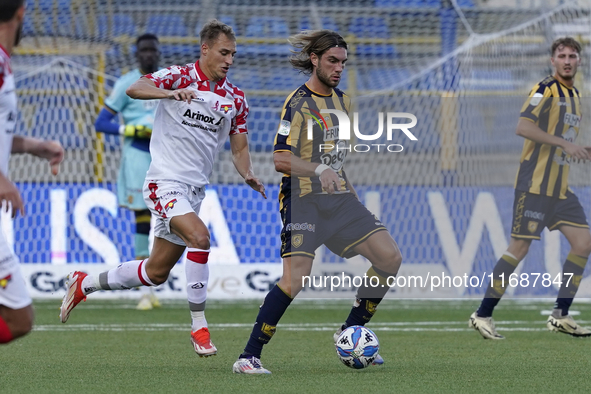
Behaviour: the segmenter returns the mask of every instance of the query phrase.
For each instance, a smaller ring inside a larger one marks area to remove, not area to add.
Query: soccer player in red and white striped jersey
[[[128,262],[95,278],[79,272],[70,273],[67,293],[62,304],[61,319],[64,323],[73,308],[88,294],[100,289],[107,290],[126,289],[139,286],[153,286],[165,282],[172,268],[188,247],[186,269],[188,301],[192,317],[192,341],[196,352],[201,356],[215,355],[217,350],[211,341],[204,313],[209,270],[207,264],[210,246],[208,229],[199,217],[199,210],[213,167],[215,157],[229,136],[235,167],[247,184],[266,198],[264,186],[254,175],[248,147],[246,120],[248,113],[248,105],[243,92],[228,81],[226,75],[233,62],[236,51],[236,40],[232,27],[212,19],[200,32],[201,52],[198,62],[184,66],[174,66],[144,76],[128,88],[127,94],[134,99],[161,99],[156,112],[150,146],[152,160],[144,186],[144,197],[148,207],[158,220],[154,228],[155,240],[150,257],[146,260]]]

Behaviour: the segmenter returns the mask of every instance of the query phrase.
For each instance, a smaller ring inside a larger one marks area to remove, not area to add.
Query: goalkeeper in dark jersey
[[[360,201],[344,170],[344,164],[349,145],[349,140],[339,140],[338,116],[321,112],[325,109],[349,113],[351,99],[337,88],[347,59],[347,44],[338,33],[327,30],[302,33],[292,37],[289,42],[300,51],[291,59],[292,66],[310,76],[309,80],[293,92],[285,101],[274,147],[274,162],[276,171],[283,173],[279,198],[283,227],[281,232],[283,268],[283,276],[267,295],[261,307],[246,347],[232,368],[235,373],[257,374],[270,372],[261,366],[260,359],[263,346],[270,340],[282,315],[303,286],[303,277],[310,274],[316,249],[323,244],[337,255],[348,258],[361,254],[373,264],[366,275],[380,285],[374,288],[367,284],[358,288],[355,303],[344,323],[334,335],[335,340],[345,327],[356,325],[364,325],[371,319],[378,305],[388,291],[388,278],[397,274],[402,258],[398,246],[385,227]],[[379,354],[372,363],[382,364],[383,360]]]

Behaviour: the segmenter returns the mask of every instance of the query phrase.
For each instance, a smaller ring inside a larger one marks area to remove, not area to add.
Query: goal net
[[[267,185],[270,196],[266,201],[245,186],[233,167],[228,143],[215,167],[207,212],[214,247],[230,252],[220,255],[219,263],[279,263],[278,175],[272,164],[273,141],[279,122],[280,110],[287,95],[308,78],[290,69],[287,37],[302,30],[325,28],[339,31],[349,43],[349,60],[339,87],[353,97],[362,134],[374,134],[383,118],[384,135],[370,142],[355,138],[351,143],[359,148],[348,155],[346,171],[364,203],[385,223],[400,246],[409,273],[437,268],[454,275],[489,273],[509,239],[514,180],[523,141],[514,134],[520,109],[532,86],[551,73],[549,47],[558,36],[572,35],[583,44],[583,62],[575,83],[585,98],[589,92],[589,67],[590,9],[587,1],[542,2],[547,8],[516,8],[514,2],[491,2],[475,0],[382,0],[299,2],[287,0],[210,1],[166,0],[28,0],[23,40],[12,58],[20,104],[19,134],[60,140],[68,152],[59,177],[51,177],[45,162],[26,156],[11,159],[11,178],[19,185],[27,205],[27,215],[13,223],[3,216],[3,227],[23,263],[119,262],[132,259],[134,225],[131,213],[118,207],[114,192],[121,147],[120,139],[95,133],[93,124],[116,78],[136,67],[134,41],[144,31],[158,35],[161,45],[161,66],[194,62],[199,56],[198,31],[213,16],[235,28],[238,51],[228,79],[245,91],[250,105],[249,138],[255,170]],[[557,272],[568,249],[564,240],[545,232],[543,242],[535,245],[521,269],[531,272]],[[573,164],[569,179],[587,211],[591,201],[587,164]],[[418,123],[409,129],[416,140],[396,128],[388,140],[388,113],[391,123],[409,123],[401,113],[414,115]],[[342,263],[342,259],[319,249],[317,260],[328,263]],[[579,142],[588,143],[588,120],[583,123]],[[403,147],[401,153],[387,150],[390,145]],[[589,112],[588,102],[583,98],[585,118]],[[379,152],[371,144],[383,146]]]

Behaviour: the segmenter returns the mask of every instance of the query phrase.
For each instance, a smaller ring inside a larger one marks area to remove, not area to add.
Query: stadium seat
[[[70,13],[71,9],[70,10],[71,4],[71,0],[37,0],[38,9],[42,15],[51,14],[55,9],[59,14]]]
[[[357,77],[357,90],[377,90],[388,89],[392,86],[402,81],[410,79],[411,74],[409,70],[405,68],[392,68],[370,67],[359,67]]]
[[[53,15],[50,14],[45,16],[45,21],[43,26],[43,30],[47,36],[70,36],[73,34],[72,23],[72,17],[68,14],[58,15],[56,20]]]
[[[137,30],[136,25],[132,17],[126,14],[118,13],[114,13],[111,20],[107,15],[99,15],[97,19],[97,27],[99,36],[104,38],[110,36],[116,37],[122,35],[137,36]]]
[[[466,90],[513,90],[518,89],[519,85],[515,79],[514,79],[510,70],[472,70],[471,78],[465,78],[461,79],[462,88]]]
[[[181,16],[175,15],[152,15],[148,17],[146,25],[146,32],[155,34],[158,36],[188,36],[188,30]]]
[[[353,17],[350,22],[348,32],[360,38],[389,38],[389,33],[387,24],[385,19],[380,17]]]
[[[379,8],[434,8],[436,9],[441,7],[441,0],[375,0],[375,6]]]
[[[258,68],[246,67],[232,67],[229,73],[228,78],[231,83],[235,85],[239,88],[243,90],[250,90],[263,89],[263,82],[258,72]]]
[[[240,29],[238,24],[233,16],[224,15],[220,15],[222,16],[217,17],[218,20],[232,27],[236,36],[238,36],[242,35],[242,31]],[[199,22],[195,27],[195,37],[199,37],[200,36],[200,32],[203,26],[203,23]]]
[[[248,22],[246,29],[246,37],[261,37],[272,38],[289,37],[289,30],[286,22],[284,18],[278,17],[261,16],[259,17],[251,17]]]
[[[34,36],[36,33],[36,29],[33,21],[34,17],[31,15],[26,15],[28,16],[24,18],[22,32],[23,36]]]
[[[59,107],[48,110],[40,106],[37,111],[30,135],[41,138],[48,139],[58,139],[65,149],[84,148],[87,144],[87,138],[79,132],[74,115],[71,108],[63,107]]]
[[[320,18],[320,24],[319,28],[337,31],[339,30],[336,21],[331,17],[325,16]],[[305,16],[300,19],[299,27],[299,31],[308,30],[316,30],[315,24],[313,24],[309,16]]]

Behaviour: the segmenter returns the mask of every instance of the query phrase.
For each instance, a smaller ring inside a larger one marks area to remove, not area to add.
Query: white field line
[[[60,324],[38,325],[34,327],[34,331],[190,331],[190,324],[145,324],[130,323],[126,324]],[[432,322],[405,322],[373,323],[368,326],[373,330],[378,331],[423,332],[437,331],[442,332],[469,332],[474,331],[467,327],[467,321],[452,321],[446,322],[434,321]],[[503,331],[546,331],[545,321],[498,321],[496,327]],[[288,331],[334,331],[340,323],[321,323],[281,324],[278,329]],[[223,323],[208,325],[213,330],[221,330],[251,328],[253,323]],[[526,325],[529,327],[508,327],[506,326]],[[580,321],[581,324],[589,324],[591,321]],[[452,326],[466,326],[464,327],[450,327]]]

